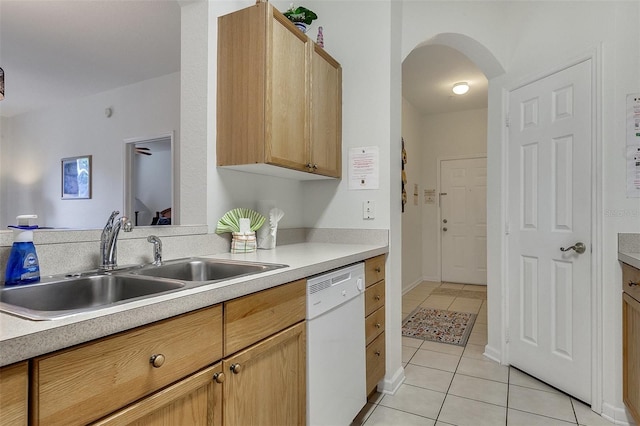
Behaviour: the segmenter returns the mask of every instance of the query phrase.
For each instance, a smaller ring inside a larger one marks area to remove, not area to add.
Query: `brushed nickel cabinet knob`
[[[152,355],[149,362],[151,363],[154,368],[159,368],[164,364],[165,360],[165,356],[162,354],[156,354]]]
[[[214,374],[213,379],[216,383],[223,383],[225,379],[225,376],[223,372],[219,372]]]
[[[231,365],[230,370],[235,374],[239,374],[241,370],[241,365],[236,363]]]

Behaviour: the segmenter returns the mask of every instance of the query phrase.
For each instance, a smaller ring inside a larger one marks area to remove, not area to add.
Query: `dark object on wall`
[[[405,149],[405,145],[404,138],[402,138],[402,172],[401,176],[402,188],[402,212],[406,211],[405,210],[405,205],[407,202],[407,195],[405,186],[407,182],[406,174],[405,169],[405,165],[407,162],[407,154]]]

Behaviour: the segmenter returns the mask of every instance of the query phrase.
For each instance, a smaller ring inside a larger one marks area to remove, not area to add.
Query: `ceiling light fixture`
[[[4,98],[5,89],[4,88],[4,72],[2,68],[0,68],[0,100],[3,100]]]
[[[454,94],[461,95],[466,94],[469,90],[469,86],[467,82],[459,82],[454,84],[452,90]]]

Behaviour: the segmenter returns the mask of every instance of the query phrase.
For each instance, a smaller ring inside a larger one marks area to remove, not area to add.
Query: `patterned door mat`
[[[468,340],[476,318],[476,314],[419,307],[411,313],[403,323],[402,328],[402,336],[409,337],[461,346],[465,346]]]

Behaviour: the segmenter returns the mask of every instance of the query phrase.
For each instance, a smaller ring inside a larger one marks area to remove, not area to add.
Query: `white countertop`
[[[634,252],[618,252],[618,260],[619,260],[636,268],[640,269],[640,253]]]
[[[388,246],[370,245],[318,243],[301,243],[281,246],[273,250],[261,250],[246,254],[223,254],[206,257],[286,264],[290,267],[224,281],[102,309],[89,313],[78,314],[68,318],[45,321],[28,320],[0,312],[0,366],[6,365],[61,349],[201,308],[337,268],[388,252]]]

